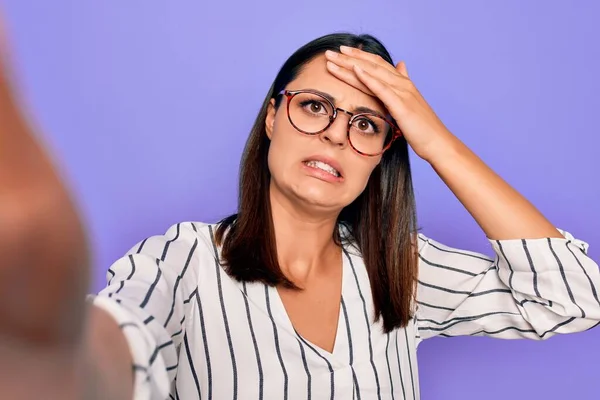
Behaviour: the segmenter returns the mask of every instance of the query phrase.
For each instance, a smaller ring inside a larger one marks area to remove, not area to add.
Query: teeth
[[[307,161],[305,164],[308,166],[320,169],[325,171],[337,177],[341,176],[340,175],[338,171],[329,165],[325,163],[318,161]]]

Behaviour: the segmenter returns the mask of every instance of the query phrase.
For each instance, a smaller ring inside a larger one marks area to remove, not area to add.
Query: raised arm
[[[588,244],[577,239],[567,232],[563,232],[564,236],[560,238],[489,240],[497,256],[492,258],[473,252],[451,248],[423,235],[419,235],[419,271],[417,301],[417,322],[421,339],[437,336],[483,335],[506,339],[524,338],[537,339],[546,339],[558,334],[580,332],[596,326],[600,323],[600,272],[597,265],[587,254]]]
[[[515,331],[543,339],[554,333],[579,331],[594,326],[600,319],[600,277],[597,264],[586,255],[586,245],[569,236],[565,237],[529,202],[491,169],[444,126],[410,79],[405,63],[401,62],[395,67],[379,57],[359,49],[341,47],[341,54],[327,52],[329,72],[358,89],[376,96],[383,102],[397,123],[406,141],[418,155],[430,164],[482,228],[497,254],[494,260],[481,255],[448,248],[422,236],[420,242],[419,289],[417,295],[421,305],[418,317],[423,335],[432,336],[435,332],[445,334],[478,334],[508,332],[502,337],[516,337]]]
[[[441,128],[429,144],[424,158],[430,164],[484,231],[496,254],[495,260],[486,260],[480,255],[447,248],[421,236],[419,296],[421,301],[419,317],[421,335],[425,337],[441,334],[446,335],[482,334],[505,338],[526,337],[544,339],[558,333],[578,332],[596,326],[600,320],[600,273],[597,265],[587,254],[587,244],[556,228],[525,198],[498,175],[454,135]]]

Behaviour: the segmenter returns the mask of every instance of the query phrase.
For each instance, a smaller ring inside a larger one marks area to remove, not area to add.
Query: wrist
[[[439,139],[432,142],[427,148],[422,157],[424,160],[434,167],[436,166],[454,159],[464,152],[465,146],[458,138],[450,133],[441,136]]]

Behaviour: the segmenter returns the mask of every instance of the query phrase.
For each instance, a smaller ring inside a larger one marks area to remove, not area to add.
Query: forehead
[[[359,107],[369,107],[382,113],[386,113],[386,109],[380,100],[363,92],[351,85],[337,78],[328,71],[326,65],[327,60],[324,55],[319,55],[309,62],[305,64],[296,78],[287,85],[287,89],[292,90],[311,89],[315,89],[329,94],[336,99],[336,106],[350,110]]]

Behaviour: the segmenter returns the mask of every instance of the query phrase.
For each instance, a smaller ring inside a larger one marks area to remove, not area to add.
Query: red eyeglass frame
[[[289,122],[295,129],[307,135],[317,135],[327,130],[335,120],[338,114],[338,110],[350,116],[347,131],[347,138],[348,142],[354,151],[361,155],[369,157],[375,157],[384,153],[392,144],[396,139],[402,136],[402,133],[398,126],[394,123],[389,118],[379,114],[367,113],[360,113],[356,114],[335,106],[331,101],[318,92],[310,89],[298,90],[290,90],[284,89],[277,94],[285,96],[287,101],[286,110]],[[320,96],[322,98],[330,105],[334,115],[329,116],[329,123],[325,128],[317,132],[312,132],[310,133],[300,129],[294,124],[290,116],[290,104],[293,97],[301,93],[309,93]],[[382,119],[388,123],[393,130],[391,139],[387,145],[378,153],[372,154],[362,152],[354,147],[350,138],[350,127],[352,126],[352,122],[359,116],[374,115]]]

